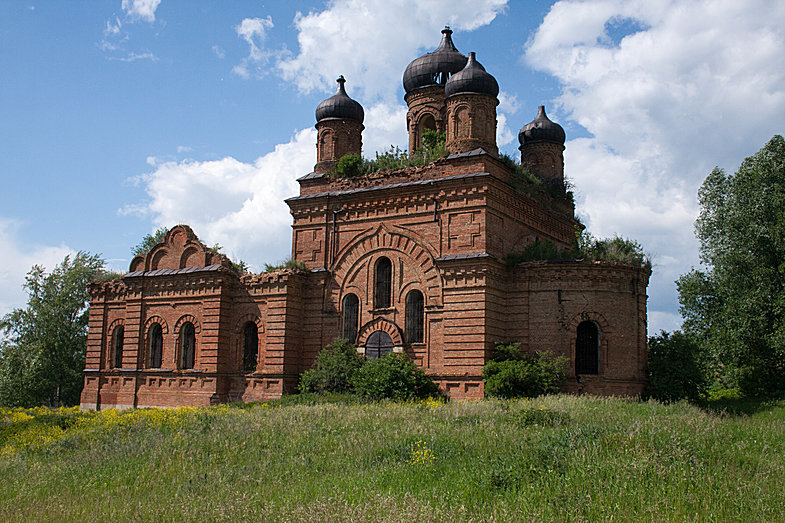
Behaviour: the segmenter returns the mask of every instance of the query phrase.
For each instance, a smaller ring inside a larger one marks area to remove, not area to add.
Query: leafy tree
[[[355,347],[345,339],[340,338],[334,340],[323,350],[319,353],[313,369],[308,370],[301,375],[299,387],[301,393],[317,392],[319,393],[328,392],[344,393],[353,392],[353,383],[358,371],[365,361],[357,352]]]
[[[14,310],[0,319],[0,330],[7,337],[0,348],[0,404],[10,406],[23,406],[46,405],[53,406],[78,404],[82,387],[87,331],[87,305],[89,298],[87,284],[101,275],[104,261],[98,256],[79,251],[73,258],[68,256],[48,274],[39,266],[34,266],[27,275],[24,287],[29,295],[26,308]]]
[[[685,399],[692,401],[699,401],[706,394],[706,381],[701,354],[697,341],[693,336],[677,331],[670,334],[662,330],[659,335],[650,337],[648,341],[647,373],[648,381],[644,397],[669,402]]]
[[[162,227],[153,232],[155,233],[145,235],[141,241],[132,250],[132,256],[143,256],[158,244],[163,242],[167,232],[168,232],[168,228]]]
[[[735,175],[728,175],[721,169],[715,168],[705,180],[698,194],[701,210],[696,225],[696,235],[700,242],[700,256],[705,269],[694,269],[677,280],[684,330],[698,336],[711,357],[714,371],[739,386],[746,395],[785,393],[785,139],[777,134],[756,154],[744,160]]]

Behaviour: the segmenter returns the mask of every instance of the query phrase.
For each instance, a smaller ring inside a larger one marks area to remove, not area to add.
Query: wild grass
[[[352,521],[778,521],[785,519],[785,405],[780,401],[738,411],[703,409],[684,403],[669,405],[614,399],[557,395],[528,400],[462,402],[362,403],[313,396],[238,407],[85,413],[70,409],[0,410],[0,520],[85,521],[111,520]]]

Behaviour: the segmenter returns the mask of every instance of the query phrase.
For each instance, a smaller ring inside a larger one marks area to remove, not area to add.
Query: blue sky
[[[775,134],[785,132],[785,5],[765,1],[619,0],[506,1],[502,0],[360,0],[307,2],[117,0],[98,2],[0,2],[0,170],[4,184],[0,196],[0,315],[24,304],[23,278],[34,262],[51,268],[67,253],[82,250],[101,253],[113,269],[127,270],[131,247],[156,227],[188,222],[207,244],[220,243],[231,257],[244,259],[254,269],[289,256],[292,223],[282,199],[297,193],[296,178],[309,172],[315,161],[314,108],[335,89],[334,78],[345,74],[349,92],[366,110],[365,154],[406,142],[401,74],[409,61],[437,46],[443,24],[452,25],[456,46],[464,53],[472,52],[500,84],[499,141],[502,151],[517,156],[517,130],[533,118],[540,103],[567,130],[566,173],[576,185],[577,213],[595,236],[618,234],[638,240],[653,257],[656,270],[649,289],[649,332],[680,326],[674,279],[699,262],[692,224],[697,214],[696,189],[715,164],[731,171]]]

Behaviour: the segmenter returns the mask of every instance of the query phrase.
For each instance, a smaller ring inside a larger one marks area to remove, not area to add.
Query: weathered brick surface
[[[467,95],[454,97],[452,110],[462,103],[471,105],[475,120],[465,120],[470,129],[447,133],[456,154],[423,167],[367,175],[349,180],[332,178],[325,174],[342,153],[360,151],[362,124],[340,120],[320,121],[316,172],[302,178],[300,195],[287,200],[293,219],[292,258],[306,265],[307,271],[278,270],[268,273],[238,276],[227,258],[204,246],[186,225],[169,230],[164,242],[131,262],[129,273],[119,280],[92,284],[83,403],[84,408],[196,405],[269,399],[295,391],[299,374],[311,367],[320,349],[343,332],[343,300],[350,292],[359,299],[357,340],[361,354],[370,335],[380,330],[390,336],[395,350],[406,353],[453,398],[477,398],[483,395],[481,372],[496,341],[517,340],[527,350],[548,350],[569,360],[567,391],[603,394],[639,395],[645,382],[646,338],[646,291],[650,270],[620,264],[579,261],[531,262],[509,267],[504,259],[540,239],[566,249],[571,245],[578,224],[571,201],[552,197],[544,189],[517,177],[495,155],[495,99]],[[455,123],[442,95],[430,88],[407,94],[410,147],[418,146],[425,119],[441,130]],[[576,376],[576,337],[582,321],[597,327],[599,374]],[[407,340],[406,295],[415,290],[423,294],[423,341]],[[391,261],[390,305],[376,308],[374,266],[383,256]],[[181,328],[188,321],[194,326],[196,353],[194,369],[181,369]],[[244,328],[250,321],[259,336],[256,369],[243,370]],[[162,326],[163,354],[161,368],[150,368],[150,330],[153,323]],[[562,176],[561,152],[532,148],[523,160],[537,166],[536,155],[557,154],[548,176]],[[120,325],[125,330],[121,368],[113,368],[111,336]],[[474,121],[484,114],[488,121]]]

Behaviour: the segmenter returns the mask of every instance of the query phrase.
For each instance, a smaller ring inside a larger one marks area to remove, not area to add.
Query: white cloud
[[[496,134],[497,144],[500,150],[507,145],[515,143],[517,148],[517,131],[509,127],[508,120],[508,115],[516,113],[520,109],[520,105],[515,95],[501,90],[498,96],[499,102],[497,109],[497,132]]]
[[[381,98],[389,103],[395,99],[399,83],[390,80],[398,78],[408,62],[420,52],[433,50],[439,42],[441,30],[444,24],[450,24],[454,30],[471,30],[490,23],[506,6],[508,0],[456,0],[449,2],[410,0],[391,2],[387,0],[349,0],[340,2],[332,1],[325,10],[297,14],[294,24],[298,34],[299,52],[282,57],[278,62],[279,73],[303,92],[307,92],[332,86],[336,75],[342,74],[362,91],[352,96],[372,100]]]
[[[734,171],[742,159],[757,151],[773,134],[784,131],[781,115],[785,113],[785,36],[781,29],[785,21],[785,4],[756,1],[742,3],[731,1],[565,0],[555,3],[527,47],[525,58],[532,67],[551,73],[561,82],[562,90],[556,101],[556,114],[583,126],[593,136],[567,142],[566,172],[575,182],[578,192],[578,207],[594,234],[605,236],[617,233],[637,239],[655,255],[655,272],[650,289],[650,328],[671,328],[677,306],[674,279],[697,262],[697,244],[693,236],[697,188],[715,164]]]
[[[115,60],[125,62],[132,62],[140,60],[158,61],[157,56],[148,49],[134,50],[129,50],[130,35],[128,26],[139,21],[151,23],[155,22],[155,12],[162,0],[122,0],[121,8],[125,13],[122,19],[116,15],[106,21],[101,40],[97,45],[102,51],[106,52],[108,60]]]
[[[399,104],[389,104],[380,102],[365,110],[365,122],[367,126],[363,133],[363,152],[366,157],[373,158],[376,152],[388,151],[391,145],[407,148],[408,141],[408,133],[406,129],[406,117],[407,107]]]
[[[248,67],[254,67],[255,76],[262,76],[264,72],[263,68],[268,62],[271,54],[263,48],[266,37],[266,32],[274,27],[272,19],[269,15],[267,18],[245,18],[235,29],[237,33],[249,46],[249,55],[239,64],[234,67],[231,71],[243,78],[249,78],[251,74]]]
[[[137,213],[149,215],[156,226],[172,226],[178,223],[188,223],[206,244],[220,243],[232,259],[243,259],[255,270],[259,271],[265,262],[274,262],[289,256],[291,247],[291,217],[288,207],[282,200],[300,194],[297,178],[311,171],[315,162],[316,131],[309,128],[297,132],[288,143],[277,145],[275,150],[259,158],[253,164],[241,162],[230,157],[215,161],[193,161],[154,163],[155,171],[141,177],[151,201],[143,205],[132,205],[122,209],[121,213]]]
[[[122,0],[121,8],[124,10],[131,20],[141,19],[149,23],[155,22],[155,12],[162,0]]]
[[[53,269],[56,264],[60,263],[67,254],[75,254],[73,250],[63,244],[56,246],[37,245],[19,237],[20,222],[0,217],[0,249],[3,253],[4,261],[0,268],[0,316],[4,315],[16,308],[25,307],[27,295],[23,288],[25,277],[34,264],[40,265],[49,270]]]

